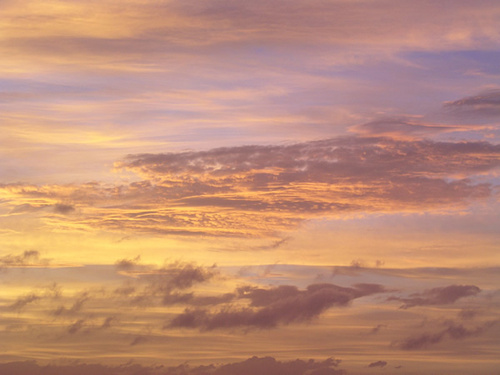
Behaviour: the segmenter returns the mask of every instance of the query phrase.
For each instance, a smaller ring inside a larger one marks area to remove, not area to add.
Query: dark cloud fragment
[[[373,328],[368,332],[371,334],[375,334],[379,333],[382,328],[387,327],[388,326],[384,324],[379,324]]]
[[[148,292],[155,294],[163,294],[167,295],[174,290],[183,290],[191,288],[195,284],[206,282],[218,275],[219,273],[215,265],[208,267],[200,266],[190,263],[175,262],[157,270],[152,270],[141,275],[149,284]]]
[[[53,313],[54,316],[68,315],[72,315],[77,313],[81,311],[84,305],[90,298],[90,294],[87,292],[81,292],[77,297],[75,301],[69,309],[62,306],[58,307]]]
[[[478,287],[473,285],[450,285],[450,286],[434,288],[421,293],[412,294],[410,298],[390,297],[389,300],[396,300],[404,302],[401,308],[405,309],[417,306],[451,304],[461,298],[477,295],[482,290]]]
[[[74,211],[75,211],[75,207],[71,205],[65,204],[59,203],[61,204],[55,204],[53,207],[54,212],[57,213],[66,215]]]
[[[500,90],[489,90],[491,91],[486,91],[477,95],[463,98],[459,100],[448,102],[444,104],[444,109],[458,115],[467,116],[500,117]]]
[[[133,270],[138,264],[139,266],[140,259],[140,255],[132,259],[122,259],[116,262],[116,266],[119,271],[128,271]]]
[[[10,254],[0,257],[0,269],[4,268],[13,267],[19,267],[42,266],[46,266],[49,264],[49,260],[40,258],[40,252],[35,250],[28,250],[18,255],[14,255]]]
[[[27,305],[41,299],[39,295],[32,293],[25,296],[19,297],[17,299],[14,303],[9,306],[10,309],[19,311],[21,310]]]
[[[83,329],[84,326],[86,321],[85,319],[80,319],[76,321],[67,328],[67,332],[72,335],[75,334]]]
[[[373,362],[368,365],[369,368],[373,368],[378,367],[382,368],[386,366],[387,364],[387,362],[385,361],[375,361],[377,362]]]

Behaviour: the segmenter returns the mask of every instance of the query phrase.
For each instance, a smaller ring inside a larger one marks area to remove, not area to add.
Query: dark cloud
[[[369,333],[371,334],[375,334],[379,333],[382,328],[386,327],[388,326],[384,324],[380,324],[375,327],[371,329]]]
[[[104,329],[109,328],[112,326],[112,322],[117,320],[116,319],[115,317],[107,317],[102,324],[100,328]]]
[[[214,265],[210,267],[198,266],[192,263],[175,262],[157,270],[152,270],[140,276],[149,283],[149,291],[155,294],[162,293],[168,294],[173,290],[182,290],[190,288],[195,284],[206,282],[215,277],[219,272]]]
[[[63,306],[61,306],[54,311],[53,314],[55,316],[68,315],[72,315],[81,311],[83,307],[84,303],[86,303],[90,298],[90,294],[87,292],[82,292],[77,296],[75,301],[69,309],[68,309]]]
[[[49,260],[40,258],[40,253],[35,250],[25,251],[19,255],[14,255],[10,254],[2,257],[0,257],[0,269],[4,268],[13,267],[22,267],[39,266],[41,267],[49,265]]]
[[[76,321],[67,328],[67,332],[70,334],[75,334],[83,329],[84,326],[86,321],[85,319],[80,319]]]
[[[17,298],[17,299],[14,303],[9,306],[10,309],[15,310],[21,310],[27,305],[41,299],[41,297],[40,296],[33,293],[31,294]]]
[[[55,204],[53,207],[53,209],[55,213],[64,214],[68,214],[74,211],[75,211],[75,207],[71,205],[65,204]]]
[[[473,336],[480,335],[488,328],[495,324],[495,321],[486,323],[480,326],[472,328],[466,328],[461,324],[457,324],[453,321],[449,321],[444,324],[448,327],[435,333],[425,333],[407,338],[397,343],[395,345],[404,350],[413,350],[424,349],[432,345],[440,343],[447,338],[453,340],[461,340]]]
[[[482,290],[475,285],[449,285],[451,286],[434,288],[421,293],[412,294],[410,298],[390,297],[389,300],[397,300],[405,303],[400,308],[410,308],[415,306],[434,305],[451,304],[461,298],[477,295]]]
[[[500,116],[500,90],[491,90],[477,95],[450,102],[445,103],[444,108],[454,114],[462,116],[475,116],[496,117]]]
[[[116,262],[117,269],[133,278],[114,290],[113,294],[129,304],[137,306],[145,306],[159,304],[167,305],[182,304],[186,304],[196,306],[215,305],[228,302],[235,297],[230,293],[220,296],[200,296],[196,295],[192,292],[184,292],[198,284],[207,282],[221,274],[215,265],[207,267],[203,266],[199,266],[193,263],[174,262],[159,268],[139,264],[139,257],[132,259],[126,259]]]
[[[176,316],[170,323],[166,324],[164,328],[197,328],[207,330],[241,327],[251,327],[264,329],[273,328],[281,324],[288,324],[309,321],[317,317],[328,308],[335,306],[345,306],[354,299],[378,293],[386,292],[383,286],[376,284],[358,284],[351,288],[342,287],[332,284],[312,284],[302,291],[293,286],[280,286],[268,289],[252,287],[238,288],[238,298],[250,300],[249,307],[241,308],[227,307],[215,312],[202,309],[186,309],[183,313]]]
[[[138,256],[132,259],[123,259],[116,262],[116,266],[118,270],[123,271],[128,271],[132,270],[139,264],[140,260],[140,256]]]
[[[137,336],[131,341],[130,346],[135,346],[141,344],[142,344],[148,341],[149,340],[145,337],[143,336]]]
[[[254,375],[258,374],[275,375],[345,375],[345,371],[339,368],[341,360],[329,358],[323,361],[298,359],[290,361],[279,361],[272,357],[253,357],[243,361],[226,364],[191,366],[184,364],[174,367],[156,366],[144,366],[132,363],[115,366],[107,366],[100,364],[88,364],[78,363],[67,365],[40,365],[34,361],[0,363],[0,373],[12,375],[58,375],[62,374],[81,375],[184,375]]]
[[[368,365],[369,368],[380,367],[381,367],[381,368],[386,366],[387,364],[387,362],[385,361],[375,361],[377,362],[373,362]]]

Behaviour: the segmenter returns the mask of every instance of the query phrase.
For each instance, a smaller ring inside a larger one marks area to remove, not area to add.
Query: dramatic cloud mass
[[[395,374],[489,375],[498,373],[500,338],[500,1],[496,0],[256,0],[248,1],[226,0],[0,0],[0,361],[0,375],[341,375]]]
[[[299,291],[296,287],[284,285],[271,289],[265,289],[246,287],[238,289],[239,298],[250,299],[250,306],[259,308],[255,309],[247,308],[241,309],[227,308],[211,314],[205,310],[192,310],[188,309],[174,318],[166,328],[183,327],[210,330],[221,328],[244,327],[272,328],[280,324],[308,321],[322,313],[326,309],[333,306],[344,306],[354,299],[376,293],[384,292],[384,288],[376,284],[363,284],[357,285],[353,288],[345,288],[330,284],[312,284],[303,291]]]

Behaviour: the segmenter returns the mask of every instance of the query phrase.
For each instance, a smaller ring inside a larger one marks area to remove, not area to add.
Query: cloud
[[[142,344],[148,341],[148,338],[147,338],[143,336],[138,336],[134,338],[130,344],[130,346],[134,346]]]
[[[378,293],[386,292],[384,288],[377,284],[359,284],[350,289],[331,284],[312,284],[302,291],[293,286],[284,285],[267,289],[252,287],[238,288],[238,298],[251,300],[249,307],[239,308],[227,307],[215,312],[202,309],[186,309],[183,313],[175,316],[164,328],[198,328],[204,330],[209,330],[240,327],[268,329],[277,327],[277,325],[307,322],[317,317],[328,308],[336,306],[346,306],[354,299]]]
[[[389,137],[393,139],[412,140],[431,136],[439,133],[460,130],[462,127],[456,126],[434,124],[421,122],[408,118],[386,118],[354,126],[349,129],[364,136]]]
[[[117,320],[116,319],[114,316],[110,316],[112,317],[107,317],[102,324],[100,328],[105,329],[110,328],[112,326],[112,322]]]
[[[136,364],[127,364],[115,366],[108,366],[100,364],[90,364],[78,363],[67,365],[47,365],[43,366],[34,361],[0,363],[0,373],[22,375],[40,374],[47,375],[69,374],[76,375],[85,375],[89,374],[98,375],[198,375],[206,374],[221,375],[253,375],[257,374],[276,375],[345,375],[345,371],[339,368],[341,361],[337,359],[329,358],[323,361],[298,359],[289,361],[279,361],[272,357],[254,357],[243,361],[224,364],[214,364],[195,366],[184,364],[174,367],[156,366],[147,366]]]
[[[298,359],[294,361],[284,362],[278,361],[272,357],[265,357],[263,358],[253,357],[242,362],[224,365],[218,368],[214,373],[216,375],[230,375],[234,374],[245,375],[263,374],[270,375],[303,375],[307,374],[314,375],[341,375],[346,373],[342,370],[336,369],[341,361],[330,358],[322,362],[318,362],[313,360],[305,361]]]
[[[369,333],[371,334],[375,334],[379,333],[382,328],[387,327],[387,325],[383,324],[378,324],[377,326],[371,329]]]
[[[45,213],[36,213],[46,227],[77,229],[103,229],[122,232],[152,233],[166,235],[251,236],[269,236],[281,231],[294,228],[307,220],[319,217],[340,217],[361,212],[412,212],[426,210],[463,209],[474,200],[483,200],[492,196],[494,181],[488,182],[487,176],[500,167],[500,145],[483,142],[435,142],[428,140],[400,140],[388,138],[351,136],[285,145],[227,147],[208,150],[161,154],[142,154],[129,156],[117,164],[117,168],[131,171],[142,177],[144,181],[121,185],[93,183],[84,184],[39,186],[14,184],[0,186],[11,205],[31,204],[35,201],[50,204],[55,200],[69,202],[79,207],[76,215],[52,215]],[[481,175],[481,183],[474,182],[477,175]]]
[[[17,299],[14,303],[9,306],[10,309],[15,310],[21,310],[27,305],[41,299],[41,297],[33,293],[31,294],[17,298]]]
[[[118,270],[123,271],[128,271],[132,270],[138,266],[140,261],[140,255],[132,259],[123,259],[116,262],[116,266]]]
[[[63,306],[61,306],[54,311],[53,314],[55,316],[69,315],[73,315],[80,312],[82,310],[84,303],[86,303],[90,298],[90,294],[87,292],[83,292],[78,295],[76,299],[76,300],[70,308],[68,309]]]
[[[74,211],[75,211],[75,207],[71,205],[59,203],[60,204],[55,204],[53,207],[55,213],[66,214],[68,214]]]
[[[67,328],[67,332],[72,335],[75,334],[83,329],[84,326],[86,321],[85,319],[80,319],[76,321]]]
[[[28,250],[30,251],[25,251],[19,255],[14,255],[10,254],[2,257],[0,257],[0,271],[2,268],[19,267],[41,267],[48,266],[51,260],[47,259],[40,258],[40,253],[35,250]]]
[[[214,305],[228,302],[235,297],[230,293],[219,296],[199,296],[191,292],[184,292],[199,284],[206,283],[219,276],[220,272],[215,265],[207,267],[185,262],[175,262],[167,264],[159,268],[149,265],[143,265],[139,263],[140,256],[133,259],[124,259],[114,263],[121,274],[134,277],[121,286],[114,289],[113,295],[132,305],[143,306],[158,304],[166,305],[185,304],[196,306]]]
[[[409,337],[397,343],[395,345],[404,350],[413,350],[424,349],[432,345],[440,343],[447,338],[453,340],[460,340],[479,335],[484,332],[484,330],[496,324],[496,321],[484,323],[483,325],[468,329],[461,324],[457,324],[454,322],[450,321],[445,323],[448,327],[435,333],[425,333]]]
[[[458,100],[445,103],[444,108],[448,113],[461,116],[469,116],[496,117],[500,116],[500,90],[490,90],[477,95],[463,98]]]
[[[166,292],[167,293],[173,290],[182,290],[190,288],[195,284],[206,282],[218,275],[219,273],[215,265],[208,267],[200,266],[190,263],[175,262],[158,269],[143,273],[142,277],[149,283],[149,289],[156,293]]]
[[[369,368],[380,367],[382,368],[386,366],[387,364],[387,362],[385,361],[375,361],[377,362],[370,363],[368,366]]]
[[[389,300],[397,300],[405,303],[400,307],[404,309],[418,306],[451,304],[461,298],[477,295],[482,290],[478,287],[473,285],[450,285],[450,286],[434,288],[421,293],[412,294],[410,298],[390,297]]]

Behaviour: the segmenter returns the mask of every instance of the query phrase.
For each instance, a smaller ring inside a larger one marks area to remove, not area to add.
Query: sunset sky
[[[500,1],[485,0],[0,0],[0,374],[17,375],[340,375],[389,374],[500,375]]]

